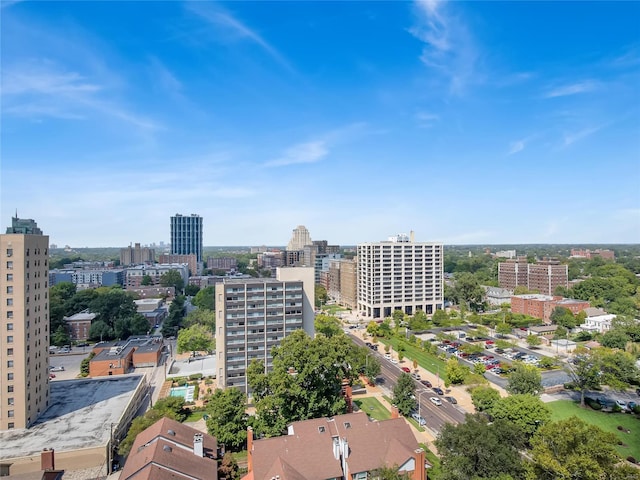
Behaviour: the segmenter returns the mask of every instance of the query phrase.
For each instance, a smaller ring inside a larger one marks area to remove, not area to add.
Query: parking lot
[[[72,350],[72,352],[68,354],[50,354],[49,359],[49,366],[55,370],[50,372],[51,375],[55,375],[55,377],[51,378],[51,381],[66,380],[77,378],[80,373],[80,365],[83,359],[87,357],[92,349],[86,347],[86,353],[83,348],[80,348],[76,351]],[[65,369],[62,371],[58,370],[61,366]]]

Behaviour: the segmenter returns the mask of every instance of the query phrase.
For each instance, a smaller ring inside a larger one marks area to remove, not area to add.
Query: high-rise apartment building
[[[193,214],[189,216],[185,216],[177,214],[171,217],[171,254],[185,255],[190,254],[195,254],[198,262],[202,262],[203,238],[203,219],[199,215]]]
[[[343,306],[353,310],[357,310],[357,257],[354,259],[338,259],[329,261],[328,282],[328,286],[327,290],[329,295],[338,303]]]
[[[220,386],[237,387],[248,393],[246,371],[252,360],[263,360],[267,372],[272,366],[271,347],[279,345],[284,338],[296,330],[303,329],[312,337],[314,333],[314,296],[315,290],[313,268],[297,267],[287,268],[277,268],[276,279],[227,279],[216,285],[216,341],[218,369],[217,379]]]
[[[155,251],[153,248],[145,247],[141,247],[140,243],[135,243],[134,247],[131,246],[120,249],[120,263],[122,266],[137,265],[145,263],[155,263]]]
[[[559,260],[551,259],[545,259],[534,264],[527,263],[527,258],[523,256],[516,259],[511,259],[498,264],[498,278],[500,287],[513,291],[516,287],[521,286],[544,295],[553,295],[557,287],[561,286],[568,289],[568,266],[560,264]]]
[[[42,233],[34,220],[20,219],[15,216],[6,234],[0,234],[0,424],[0,430],[19,428],[28,428],[49,405],[49,378],[48,357],[49,335],[48,272],[48,259],[49,237]]]
[[[443,245],[439,243],[419,243],[414,241],[412,232],[411,237],[403,234],[391,237],[385,242],[361,244],[357,246],[357,270],[358,310],[373,318],[389,317],[397,308],[412,316],[419,309],[430,315],[443,307]]]
[[[311,245],[312,241],[309,232],[305,226],[299,225],[293,230],[291,238],[287,246],[286,251],[298,251],[302,250],[307,245]]]

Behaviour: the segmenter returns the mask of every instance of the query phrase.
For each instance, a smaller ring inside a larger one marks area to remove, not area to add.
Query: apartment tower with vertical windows
[[[364,312],[368,317],[383,318],[391,316],[394,310],[401,310],[411,316],[419,309],[430,315],[443,307],[443,243],[415,243],[412,232],[410,236],[403,234],[391,237],[385,242],[358,244],[357,249],[357,272],[358,310]]]
[[[0,423],[0,430],[28,428],[49,405],[49,380],[48,357],[49,335],[48,274],[48,259],[49,237],[44,235],[34,220],[22,219],[15,216],[6,234],[0,234]]]
[[[171,255],[184,255],[195,254],[197,258],[197,262],[202,262],[203,240],[203,219],[199,215],[193,214],[189,216],[185,216],[178,214],[171,217]]]
[[[252,360],[262,360],[265,366],[265,371],[269,371],[272,366],[271,348],[277,346],[286,336],[299,329],[305,330],[310,336],[314,336],[314,269],[310,267],[281,267],[277,269],[276,278],[248,279],[227,279],[215,286],[216,302],[216,319],[217,381],[220,386],[241,388],[246,394],[249,390],[246,377],[246,371]]]

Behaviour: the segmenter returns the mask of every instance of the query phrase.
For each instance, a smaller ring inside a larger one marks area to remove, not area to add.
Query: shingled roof
[[[425,463],[417,442],[407,422],[402,418],[371,422],[365,413],[361,412],[327,418],[315,419],[297,422],[290,425],[288,435],[254,441],[251,453],[253,469],[244,479],[259,480],[277,478],[281,480],[321,480],[329,478],[340,478],[350,474],[371,471],[384,466],[388,467],[419,464],[412,459]],[[346,459],[341,453],[341,448],[345,448],[347,452]]]
[[[217,480],[217,442],[215,438],[168,418],[162,418],[142,432],[137,436],[122,472],[120,476],[120,480],[134,479],[139,480],[173,480],[184,479]],[[194,435],[202,435],[203,442],[203,456],[194,453]]]

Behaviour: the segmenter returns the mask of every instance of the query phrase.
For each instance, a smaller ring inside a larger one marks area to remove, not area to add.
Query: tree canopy
[[[286,337],[279,346],[273,348],[273,369],[265,374],[265,367],[262,361],[253,361],[247,371],[248,383],[252,390],[256,411],[254,427],[258,434],[269,436],[281,434],[290,422],[339,414],[346,411],[346,402],[341,392],[343,379],[350,380],[358,376],[358,371],[364,367],[366,356],[362,355],[362,349],[356,346],[344,335],[328,337],[320,335],[312,339],[302,330],[297,330]]]
[[[521,362],[514,362],[514,369],[509,375],[506,390],[512,394],[527,394],[538,395],[543,391],[541,374],[538,368],[532,365],[528,365]]]
[[[393,403],[398,409],[401,414],[405,416],[409,416],[411,412],[415,409],[417,404],[415,398],[415,384],[412,378],[409,374],[403,372],[398,379],[393,389]]]
[[[218,389],[209,398],[209,402],[207,406],[207,413],[209,417],[207,420],[207,426],[208,432],[216,438],[218,442],[229,448],[236,450],[241,449],[245,442],[247,437],[247,416],[245,412],[246,406],[246,398],[244,394],[241,390],[234,388],[225,389]]]
[[[499,392],[495,389],[489,386],[480,385],[476,387],[471,390],[471,397],[473,404],[477,411],[481,412],[482,411],[490,410],[493,405],[501,398]]]
[[[190,351],[194,352],[203,351],[207,352],[215,349],[215,339],[210,329],[203,325],[195,324],[191,326],[180,330],[177,337],[177,345],[178,353],[181,353]]]
[[[315,318],[314,323],[315,328],[315,332],[325,335],[326,337],[330,337],[336,335],[343,334],[340,320],[336,316],[322,314],[318,314]]]
[[[192,304],[200,309],[204,309],[208,310],[215,311],[215,287],[209,286],[198,291],[192,300]]]
[[[528,394],[515,394],[500,399],[494,402],[488,410],[489,414],[495,419],[501,419],[509,422],[517,426],[522,433],[529,437],[542,425],[548,422],[551,417],[551,410],[536,396]]]
[[[184,280],[182,276],[178,270],[169,270],[163,274],[160,278],[160,285],[164,287],[174,287],[177,294],[182,291],[185,285]]]

